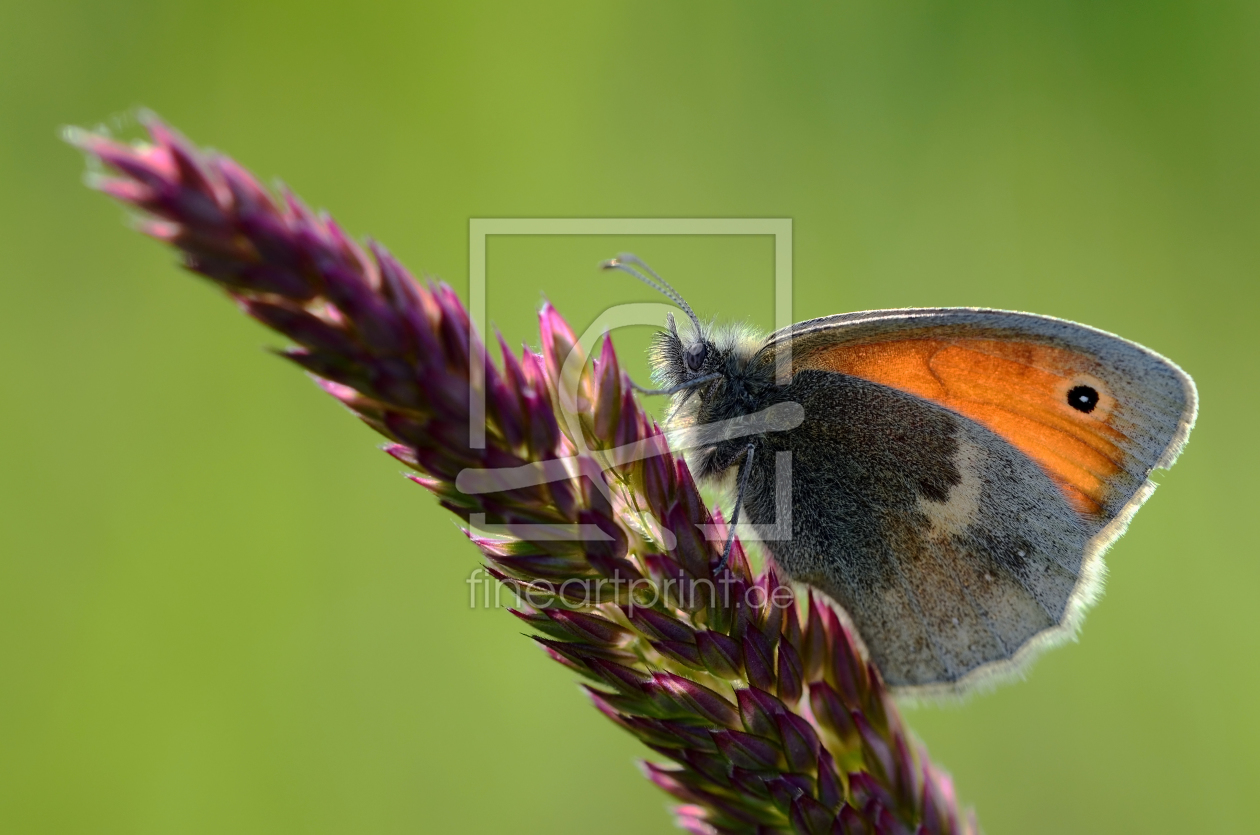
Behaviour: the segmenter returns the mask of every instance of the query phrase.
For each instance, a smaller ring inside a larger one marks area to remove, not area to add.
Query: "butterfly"
[[[812,319],[762,337],[743,328],[718,329],[702,322],[676,291],[639,259],[625,254],[603,265],[628,272],[669,296],[688,317],[690,329],[680,330],[672,315],[650,349],[654,378],[674,398],[671,425],[702,426],[745,417],[784,403],[800,404],[804,417],[795,428],[718,440],[687,453],[688,465],[700,480],[721,483],[734,471],[738,492],[731,529],[742,513],[782,572],[825,593],[842,609],[889,686],[901,694],[942,695],[1018,673],[1037,652],[1071,637],[1102,588],[1104,553],[1155,488],[1150,473],[1174,464],[1196,419],[1197,395],[1193,380],[1175,364],[1141,345],[1084,325],[1041,315],[975,308],[897,309],[848,313]]]

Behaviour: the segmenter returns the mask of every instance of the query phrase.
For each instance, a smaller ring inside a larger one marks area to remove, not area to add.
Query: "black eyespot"
[[[1089,413],[1093,411],[1099,402],[1099,393],[1093,388],[1086,385],[1080,385],[1073,388],[1068,392],[1067,401],[1071,407],[1083,413]]]
[[[708,353],[708,348],[705,343],[701,342],[692,345],[684,351],[683,358],[688,370],[694,372],[698,371],[702,368]]]

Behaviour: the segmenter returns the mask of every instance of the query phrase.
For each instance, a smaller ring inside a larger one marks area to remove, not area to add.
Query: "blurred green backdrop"
[[[0,5],[0,338],[5,374],[0,432],[0,831],[19,833],[669,832],[665,798],[634,772],[638,746],[587,706],[568,674],[533,648],[507,613],[469,608],[466,584],[476,556],[446,515],[373,447],[377,440],[292,369],[258,350],[270,337],[172,264],[170,254],[126,229],[120,209],[80,185],[81,160],[55,137],[60,124],[98,124],[139,104],[333,211],[350,231],[380,238],[414,268],[466,287],[470,216],[769,216],[795,219],[795,318],[883,306],[978,305],[1031,310],[1086,322],[1146,344],[1180,362],[1199,381],[1203,413],[1184,457],[1111,555],[1109,590],[1076,643],[1045,656],[1025,682],[950,708],[915,708],[908,717],[990,833],[1254,831],[1260,691],[1256,313],[1260,255],[1260,6],[1254,2],[1052,2],[626,3],[210,2],[7,0]],[[650,291],[594,270],[596,260],[631,247],[665,273],[701,311],[771,325],[770,239],[495,239],[489,249],[489,313],[511,340],[530,340],[543,294],[582,327],[608,302],[653,298]],[[644,328],[616,335],[633,373],[643,378]]]

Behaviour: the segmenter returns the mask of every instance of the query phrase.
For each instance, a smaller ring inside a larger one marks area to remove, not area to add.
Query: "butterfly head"
[[[707,400],[717,392],[749,377],[749,363],[762,341],[759,335],[748,328],[736,325],[720,327],[695,322],[692,329],[681,331],[672,314],[667,317],[667,330],[655,334],[650,354],[654,380],[665,388],[685,387],[682,392],[694,390],[700,400]]]
[[[666,423],[678,428],[705,426],[716,428],[727,421],[736,420],[763,409],[773,384],[769,364],[757,362],[758,352],[764,341],[760,334],[745,326],[731,325],[720,327],[703,326],[695,330],[681,332],[671,314],[667,330],[656,333],[650,354],[654,380],[665,390],[673,393],[674,401]],[[692,450],[686,458],[697,478],[717,477],[738,461],[750,439],[741,435],[736,438],[704,445]]]
[[[717,328],[700,320],[691,307],[673,287],[636,256],[623,254],[602,264],[605,269],[616,269],[631,275],[665,295],[678,306],[690,321],[681,330],[673,314],[667,315],[667,330],[657,333],[650,354],[654,380],[662,387],[656,393],[673,393],[676,400],[670,419],[686,425],[729,418],[754,411],[762,388],[764,373],[755,373],[753,360],[763,341],[759,335],[746,327],[732,326]]]
[[[688,384],[695,380],[721,372],[722,355],[712,338],[710,330],[697,322],[687,332],[681,332],[672,313],[667,318],[667,330],[659,332],[654,336],[650,357],[654,380],[664,388],[674,388]]]

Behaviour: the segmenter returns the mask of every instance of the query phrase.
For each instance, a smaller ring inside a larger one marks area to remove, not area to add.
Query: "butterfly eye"
[[[684,361],[688,370],[695,372],[701,369],[707,357],[708,352],[708,348],[706,344],[702,342],[693,345],[685,349],[683,356]]]
[[[1068,391],[1067,402],[1073,408],[1087,414],[1093,411],[1099,402],[1099,395],[1096,389],[1087,385],[1079,385]]]

